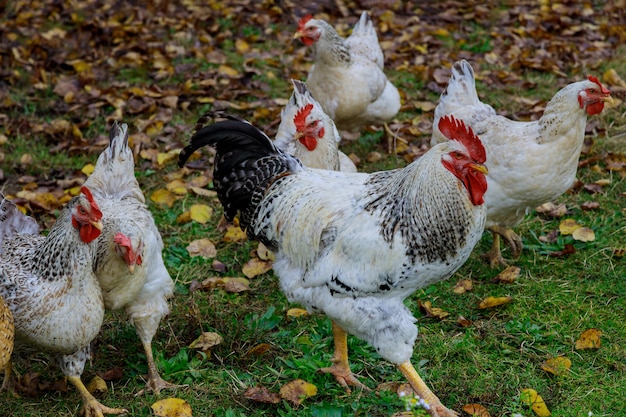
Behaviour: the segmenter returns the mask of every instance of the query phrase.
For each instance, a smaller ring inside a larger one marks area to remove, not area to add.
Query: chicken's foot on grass
[[[521,254],[523,247],[522,240],[512,229],[499,226],[496,225],[485,228],[491,232],[493,237],[493,242],[491,250],[487,254],[490,264],[492,268],[509,266],[508,264],[504,259],[501,254],[500,241],[500,237],[504,238],[511,249],[511,254],[513,259],[517,259]]]
[[[351,371],[348,360],[347,333],[346,331],[333,321],[332,324],[332,328],[334,340],[334,353],[332,361],[333,363],[332,367],[321,368],[319,371],[332,374],[340,385],[350,392],[350,386],[358,387],[365,390],[369,390],[369,388],[359,381],[355,375]]]
[[[459,417],[458,413],[445,407],[438,398],[428,387],[419,375],[409,360],[404,363],[397,366],[401,373],[406,377],[414,391],[418,396],[426,401],[429,406],[429,410],[428,411],[431,417]]]
[[[155,394],[159,394],[162,389],[174,389],[186,387],[188,385],[178,385],[165,381],[160,375],[155,363],[152,351],[151,343],[143,342],[143,344],[147,360],[148,370],[148,380],[145,388],[139,391],[135,396],[139,396],[148,391],[154,392]]]
[[[104,417],[104,414],[116,414],[116,415],[129,413],[126,409],[112,408],[105,406],[98,401],[87,389],[81,380],[79,376],[67,376],[68,380],[74,385],[79,392],[83,400],[83,406],[81,410],[81,415],[88,417]]]

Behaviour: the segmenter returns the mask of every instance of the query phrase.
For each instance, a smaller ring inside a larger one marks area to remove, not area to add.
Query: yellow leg
[[[432,417],[457,417],[459,414],[445,407],[438,398],[428,387],[419,375],[409,360],[403,364],[397,365],[398,368],[407,379],[417,395],[425,400],[430,406],[429,412]]]
[[[83,409],[85,417],[104,417],[104,414],[124,414],[129,412],[126,409],[110,408],[103,405],[89,392],[81,380],[79,376],[68,376],[68,380],[74,385],[81,395],[83,402]]]
[[[333,365],[330,367],[320,369],[321,372],[329,373],[333,375],[339,384],[345,388],[348,392],[350,391],[349,386],[353,386],[368,390],[369,390],[365,385],[360,382],[352,372],[348,360],[347,333],[339,325],[333,321],[332,326],[334,341],[334,346]]]
[[[0,388],[0,392],[7,391],[11,393],[14,397],[19,398],[19,396],[15,390],[15,386],[16,382],[11,360],[9,359],[4,368],[4,379],[1,387]]]
[[[501,255],[500,242],[500,238],[504,238],[511,249],[511,254],[513,259],[517,259],[521,254],[523,247],[521,238],[511,229],[499,226],[492,226],[487,228],[487,230],[491,231],[493,238],[493,244],[488,256],[491,267],[506,267],[508,265]]]
[[[147,360],[148,370],[148,374],[147,389],[153,392],[159,394],[162,389],[172,389],[184,387],[187,385],[176,385],[163,380],[159,373],[155,363],[151,347],[151,343],[144,342],[143,345]],[[137,396],[142,394],[147,390],[143,389],[135,395]]]

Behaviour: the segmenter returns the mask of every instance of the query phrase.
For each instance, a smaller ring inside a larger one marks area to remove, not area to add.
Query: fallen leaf
[[[468,327],[472,325],[472,321],[468,319],[467,319],[463,316],[459,316],[456,323],[463,327]]]
[[[589,201],[581,204],[580,208],[583,210],[587,211],[596,210],[600,208],[600,204],[597,202],[593,201]]]
[[[190,215],[191,219],[201,224],[204,224],[208,222],[212,216],[213,212],[212,208],[206,205],[202,204],[193,204],[190,208]]]
[[[493,282],[500,283],[511,283],[515,281],[519,277],[521,269],[516,266],[509,266],[493,278]]]
[[[232,225],[228,225],[223,240],[225,242],[238,242],[243,241],[247,239],[246,233],[238,226]]]
[[[250,290],[249,281],[242,281],[239,279],[225,279],[223,288],[225,292],[232,293],[238,293],[248,291]]]
[[[260,356],[266,353],[271,349],[271,345],[266,343],[263,343],[256,345],[250,349],[246,352],[245,356]]]
[[[536,415],[540,417],[549,417],[551,414],[544,401],[540,395],[533,389],[528,388],[522,390],[520,396],[520,400],[524,405],[529,406]]]
[[[273,265],[272,261],[265,261],[258,258],[253,258],[244,264],[242,268],[242,272],[246,277],[251,278],[255,277],[259,275],[267,272],[271,270]]]
[[[486,309],[491,308],[502,305],[512,302],[513,298],[509,296],[497,297],[490,296],[479,302],[478,307],[480,309]]]
[[[240,292],[249,290],[249,282],[246,278],[238,277],[212,277],[206,279],[202,281],[202,289],[209,289],[220,288],[228,291],[229,292]]]
[[[579,241],[586,242],[590,242],[595,240],[595,234],[593,230],[587,227],[580,227],[573,231],[572,236],[573,239]]]
[[[561,257],[572,254],[576,253],[576,251],[575,247],[571,244],[565,244],[563,250],[550,252],[548,255],[552,257]]]
[[[553,374],[559,376],[565,374],[571,367],[572,363],[570,359],[564,356],[558,356],[560,357],[548,358],[542,363],[541,368],[545,371]]]
[[[259,259],[264,260],[274,261],[275,259],[275,254],[264,245],[263,243],[259,242],[258,247],[257,245],[256,253]]]
[[[490,415],[487,409],[483,406],[479,404],[467,404],[462,407],[462,410],[468,414],[472,417],[490,417]]]
[[[188,346],[189,348],[194,349],[205,351],[209,350],[209,349],[222,343],[223,341],[223,337],[217,333],[213,332],[204,332]]]
[[[217,250],[214,243],[210,239],[202,238],[190,242],[186,249],[191,257],[201,256],[208,259],[213,258],[217,255]]]
[[[173,206],[176,200],[176,196],[171,192],[165,189],[159,189],[150,194],[150,199],[156,204],[170,208]]]
[[[187,194],[187,188],[185,182],[179,179],[176,179],[171,181],[166,185],[166,189],[174,194],[183,196]]]
[[[462,294],[473,289],[473,284],[471,280],[469,279],[462,279],[454,286],[453,291],[456,294]]]
[[[92,174],[94,172],[95,168],[95,166],[91,163],[87,163],[81,170],[81,172],[88,176]]]
[[[569,235],[573,233],[574,231],[582,226],[577,223],[574,219],[564,219],[559,225],[559,230],[562,235]]]
[[[106,383],[103,378],[99,376],[95,376],[87,383],[86,387],[88,391],[92,394],[97,395],[105,393],[109,390]]]
[[[290,382],[281,387],[280,392],[280,397],[288,401],[297,406],[301,404],[306,398],[313,396],[317,394],[317,387],[312,384],[300,379],[295,380]]]
[[[426,314],[427,317],[436,318],[441,320],[448,316],[451,314],[445,311],[440,308],[432,307],[431,301],[424,301],[418,300],[418,305],[421,311]]]
[[[272,393],[268,388],[261,386],[257,386],[248,388],[243,394],[244,398],[257,402],[272,404],[276,404],[281,402],[281,396],[276,393]]]
[[[103,380],[108,381],[116,381],[121,379],[124,375],[123,370],[119,367],[114,367],[102,373],[98,373],[98,374]]]
[[[600,348],[601,344],[600,338],[602,333],[599,329],[595,328],[591,328],[583,332],[575,343],[575,350],[595,349]]]
[[[289,317],[298,317],[308,315],[308,314],[307,310],[299,308],[292,308],[288,310],[286,314]]]
[[[176,398],[168,398],[156,402],[151,405],[151,407],[156,417],[192,417],[192,411],[191,407],[188,402],[182,399]]]

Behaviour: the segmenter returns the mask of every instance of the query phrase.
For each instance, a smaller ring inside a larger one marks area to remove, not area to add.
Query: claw
[[[487,254],[490,264],[492,268],[509,266],[508,264],[501,255],[500,244],[500,237],[504,238],[511,249],[511,252],[513,259],[517,259],[521,254],[523,247],[522,239],[511,229],[498,226],[492,226],[487,228],[493,234],[493,242],[491,250]]]

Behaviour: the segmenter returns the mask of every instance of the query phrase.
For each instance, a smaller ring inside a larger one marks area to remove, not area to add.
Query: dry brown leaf
[[[601,347],[601,342],[600,338],[602,333],[599,329],[595,328],[590,329],[586,330],[580,335],[578,339],[575,343],[575,349],[578,350],[593,349],[597,349]]]
[[[108,387],[104,379],[99,376],[94,376],[86,385],[87,390],[92,394],[97,395],[105,393],[108,391]]]
[[[575,240],[585,242],[590,242],[595,240],[595,234],[593,230],[587,227],[580,227],[576,229],[575,229],[572,234],[572,238]]]
[[[553,374],[559,376],[564,374],[568,372],[571,367],[572,363],[570,359],[564,356],[558,356],[560,357],[549,358],[544,361],[541,366],[541,369],[545,371]]]
[[[176,221],[177,224],[184,224],[188,223],[192,221],[190,211],[186,211],[177,216]]]
[[[280,390],[280,397],[288,401],[297,406],[301,404],[306,398],[313,396],[317,394],[317,387],[312,384],[300,379],[297,379],[282,386]]]
[[[182,399],[176,398],[168,398],[156,402],[151,405],[151,407],[156,417],[192,417],[192,411],[191,407],[188,402]]]
[[[266,261],[274,261],[275,259],[275,254],[264,245],[263,243],[259,242],[258,247],[257,245],[256,253],[259,259]]]
[[[521,269],[516,266],[509,266],[494,277],[493,282],[506,283],[511,283],[515,281],[519,277]]]
[[[201,256],[208,259],[213,258],[217,255],[217,250],[214,243],[210,239],[202,238],[190,242],[186,249],[191,257]]]
[[[536,208],[537,213],[544,214],[550,217],[554,218],[558,218],[563,217],[567,213],[567,209],[566,205],[562,203],[557,205],[551,202],[547,202]]]
[[[487,409],[483,406],[479,404],[467,404],[462,407],[462,410],[468,414],[472,417],[490,417],[490,415]]]
[[[257,386],[255,387],[251,387],[246,390],[243,395],[245,398],[256,402],[272,404],[276,404],[281,402],[281,396],[276,393],[272,393],[268,388],[261,386]]]
[[[211,218],[213,214],[213,208],[203,204],[193,204],[190,208],[190,218],[195,221],[201,224],[207,223]]]
[[[188,348],[206,351],[217,345],[221,344],[223,341],[223,337],[217,333],[213,332],[204,332],[188,346],[190,347]]]
[[[551,414],[544,401],[542,397],[533,389],[528,388],[521,391],[520,397],[520,401],[526,406],[530,406],[533,412],[539,417],[549,417]]]
[[[421,311],[427,315],[425,316],[439,319],[443,319],[451,314],[445,311],[440,308],[432,307],[431,301],[424,301],[418,300],[418,305]]]
[[[253,258],[244,264],[242,268],[242,272],[245,276],[249,278],[253,278],[269,271],[272,269],[272,261],[265,261],[258,258]]]
[[[456,294],[462,294],[473,289],[473,284],[471,280],[469,279],[462,279],[454,286],[453,291]]]
[[[238,277],[211,277],[202,281],[202,289],[209,289],[220,288],[228,291],[229,292],[241,292],[250,290],[249,282],[246,278]]]
[[[199,196],[201,196],[207,198],[212,198],[217,197],[217,192],[213,190],[207,190],[209,189],[193,186],[189,186],[188,188],[194,193]]]
[[[263,343],[256,345],[248,350],[245,355],[246,356],[260,356],[266,353],[271,349],[271,345],[266,343]]]
[[[456,323],[463,327],[468,327],[472,325],[472,321],[468,319],[467,319],[463,316],[459,316]]]
[[[513,298],[509,296],[497,297],[490,296],[479,302],[478,307],[480,309],[486,309],[491,308],[502,305],[512,302]]]

